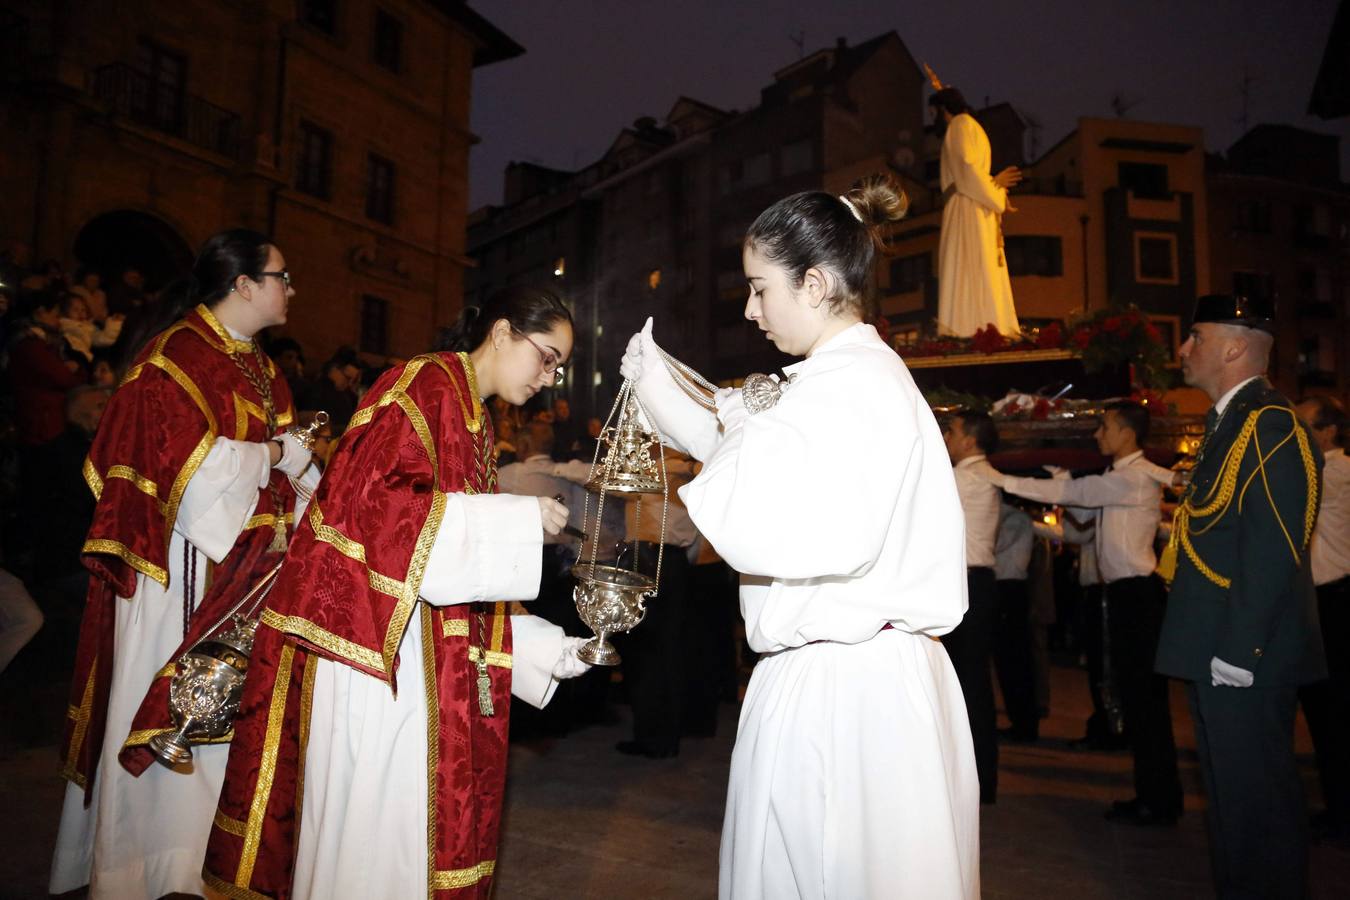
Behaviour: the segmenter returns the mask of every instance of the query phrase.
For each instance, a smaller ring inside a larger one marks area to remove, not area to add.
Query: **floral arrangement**
[[[990,354],[1014,351],[1055,350],[1066,349],[1080,356],[1087,371],[1093,373],[1126,365],[1132,366],[1131,383],[1156,392],[1172,386],[1171,374],[1167,369],[1170,353],[1159,330],[1138,308],[1110,308],[1070,320],[1064,324],[1055,322],[1039,329],[1026,330],[1015,336],[1005,336],[991,323],[968,338],[944,336],[922,340],[902,351],[902,355],[911,358],[977,353]]]

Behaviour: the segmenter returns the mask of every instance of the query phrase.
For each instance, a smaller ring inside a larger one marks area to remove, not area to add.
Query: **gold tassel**
[[[1161,555],[1157,567],[1157,574],[1170,586],[1175,576],[1177,567],[1181,529],[1188,528],[1188,518],[1179,507],[1174,516],[1172,528],[1168,542]]]
[[[287,550],[286,527],[283,515],[278,515],[274,524],[274,528],[273,535],[268,547],[268,552],[276,552],[283,553]]]
[[[481,715],[485,717],[493,717],[495,713],[491,692],[491,682],[484,657],[481,654],[476,663],[478,672],[477,681],[478,704]]]

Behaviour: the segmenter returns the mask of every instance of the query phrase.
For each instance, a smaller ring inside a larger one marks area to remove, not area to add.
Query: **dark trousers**
[[[1181,815],[1182,797],[1171,717],[1168,679],[1153,670],[1166,602],[1165,590],[1159,578],[1152,576],[1119,579],[1106,586],[1112,664],[1120,686],[1123,711],[1133,759],[1135,793],[1137,798],[1158,815]]]
[[[735,696],[736,681],[734,631],[738,600],[737,577],[723,561],[691,566],[687,608],[683,621],[683,643],[686,649],[682,733],[689,736],[710,737],[716,734],[719,704],[725,695]]]
[[[657,597],[647,602],[647,612],[643,621],[627,634],[616,635],[613,641],[622,658],[622,672],[632,710],[635,741],[656,752],[677,752],[682,728],[685,660],[683,636],[691,567],[684,548],[667,544],[662,561]],[[658,545],[639,541],[639,569],[645,573],[655,573]]]
[[[1299,688],[1299,696],[1313,743],[1326,810],[1333,823],[1343,828],[1350,828],[1350,576],[1317,588],[1319,615],[1329,674],[1327,679]]]
[[[1120,711],[1119,690],[1113,666],[1107,664],[1109,639],[1105,636],[1109,615],[1103,612],[1104,598],[1104,587],[1100,584],[1082,585],[1080,613],[1081,644],[1085,657],[1093,712],[1087,721],[1085,739],[1096,744],[1109,744],[1118,740],[1124,733],[1123,716]]]
[[[962,688],[972,736],[982,803],[993,803],[997,797],[998,755],[995,709],[990,664],[997,622],[997,593],[993,570],[988,567],[969,567],[967,573],[969,606],[964,618],[957,628],[942,638]]]
[[[1219,900],[1286,898],[1304,900],[1307,890],[1307,825],[1303,791],[1294,754],[1293,735],[1297,695],[1294,687],[1262,688],[1229,688],[1201,682],[1190,685],[1190,697],[1201,773],[1208,799],[1208,826],[1214,883]]]
[[[1018,737],[1033,739],[1038,736],[1039,716],[1029,610],[1030,596],[1027,580],[1004,579],[996,581],[997,601],[997,616],[994,661],[1007,715],[1013,731]]]

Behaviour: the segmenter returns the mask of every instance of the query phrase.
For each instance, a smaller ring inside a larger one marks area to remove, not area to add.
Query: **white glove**
[[[282,455],[273,467],[290,476],[297,477],[301,476],[311,463],[313,458],[312,453],[295,435],[287,431],[273,439],[282,445]]]
[[[577,655],[580,648],[587,642],[586,638],[563,636],[563,651],[555,664],[552,673],[553,679],[562,680],[573,678],[584,674],[591,669],[591,665],[581,660]]]
[[[1217,657],[1212,657],[1210,666],[1211,670],[1212,685],[1240,688],[1252,687],[1254,681],[1254,674],[1250,671],[1237,667],[1222,660]]]
[[[743,394],[740,389],[728,388],[718,389],[714,396],[717,412],[717,417],[723,425],[724,430],[728,432],[733,428],[741,424],[750,415],[743,402]]]
[[[719,438],[717,418],[688,396],[671,375],[652,337],[653,320],[649,317],[642,330],[631,337],[620,367],[621,375],[633,382],[639,400],[652,420],[651,424],[679,449],[700,460],[706,460],[715,448]]]

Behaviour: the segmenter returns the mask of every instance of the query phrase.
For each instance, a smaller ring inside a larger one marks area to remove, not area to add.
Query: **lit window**
[[[655,290],[661,285],[661,270],[659,269],[654,269],[649,273],[647,281],[650,289]]]

